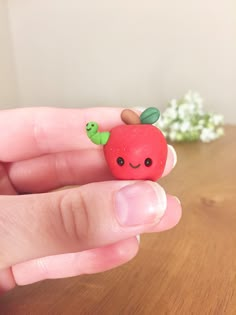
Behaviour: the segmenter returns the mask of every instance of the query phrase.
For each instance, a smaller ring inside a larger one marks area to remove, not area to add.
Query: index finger
[[[88,121],[96,121],[103,130],[108,130],[118,124],[122,123],[120,115],[123,108],[99,108],[79,109],[49,108],[25,108],[0,111],[0,160],[4,162],[10,162],[28,159],[51,153],[55,153],[63,151],[71,151],[81,149],[88,149],[96,146],[88,138],[85,131],[85,126]]]

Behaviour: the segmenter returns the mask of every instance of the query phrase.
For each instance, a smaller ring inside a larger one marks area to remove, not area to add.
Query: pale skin
[[[145,233],[154,233],[170,229],[178,223],[181,215],[181,206],[176,198],[166,194],[158,184],[147,182],[119,181],[112,179],[103,156],[102,146],[95,146],[88,138],[85,131],[86,120],[97,121],[104,131],[122,123],[120,118],[121,108],[72,109],[32,108],[7,111],[0,111],[0,226],[0,293],[6,292],[18,285],[25,285],[49,278],[60,278],[104,271],[126,263],[138,253],[139,243],[136,236]],[[167,164],[163,176],[167,175],[175,166],[175,151],[169,146]],[[59,190],[55,190],[70,185],[75,185],[78,187]],[[123,202],[125,207],[127,214],[122,210]]]

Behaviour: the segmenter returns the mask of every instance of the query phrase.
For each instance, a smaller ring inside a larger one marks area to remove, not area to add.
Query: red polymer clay
[[[111,172],[115,178],[120,179],[149,180],[156,181],[162,176],[165,166],[167,158],[167,145],[165,137],[158,128],[148,124],[141,124],[139,125],[123,125],[115,127],[111,131],[109,140],[104,146],[104,154]]]

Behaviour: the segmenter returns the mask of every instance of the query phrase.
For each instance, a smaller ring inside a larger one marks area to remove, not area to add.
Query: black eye
[[[92,127],[94,127],[94,124],[91,124]]]
[[[123,166],[124,164],[125,163],[123,158],[122,157],[118,157],[116,161],[118,162],[116,163],[120,166]]]
[[[152,164],[152,159],[150,158],[146,158],[144,162],[144,163],[146,167],[150,167]]]

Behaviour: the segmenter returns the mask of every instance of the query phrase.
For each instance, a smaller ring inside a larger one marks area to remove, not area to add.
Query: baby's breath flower
[[[172,129],[176,131],[180,130],[181,128],[181,124],[177,121],[172,124]]]
[[[220,128],[217,128],[216,132],[218,136],[218,137],[224,135],[224,130],[221,126]]]
[[[177,100],[174,99],[170,101],[170,107],[174,109],[176,109],[177,105]]]
[[[155,125],[161,129],[167,138],[173,141],[189,141],[200,140],[204,142],[209,142],[216,139],[224,134],[223,123],[223,116],[218,114],[205,113],[203,107],[203,101],[199,94],[195,92],[189,91],[182,99],[178,100],[175,99],[171,100],[165,111],[162,114],[161,118]]]
[[[211,122],[215,125],[217,126],[223,124],[223,116],[218,114],[214,115],[211,117]]]
[[[177,118],[177,114],[179,113],[177,113],[175,108],[171,107],[170,107],[166,109],[165,117],[169,119],[172,119],[173,120]]]
[[[182,124],[178,123],[179,127],[180,125],[180,130],[183,132],[185,132],[189,130],[190,126],[190,122],[188,121],[184,121]]]
[[[173,130],[169,133],[169,137],[171,141],[175,141],[176,139],[176,137],[177,133]]]
[[[213,129],[205,128],[204,128],[201,133],[200,138],[203,142],[209,142],[216,139],[217,138],[217,134],[215,133]]]

